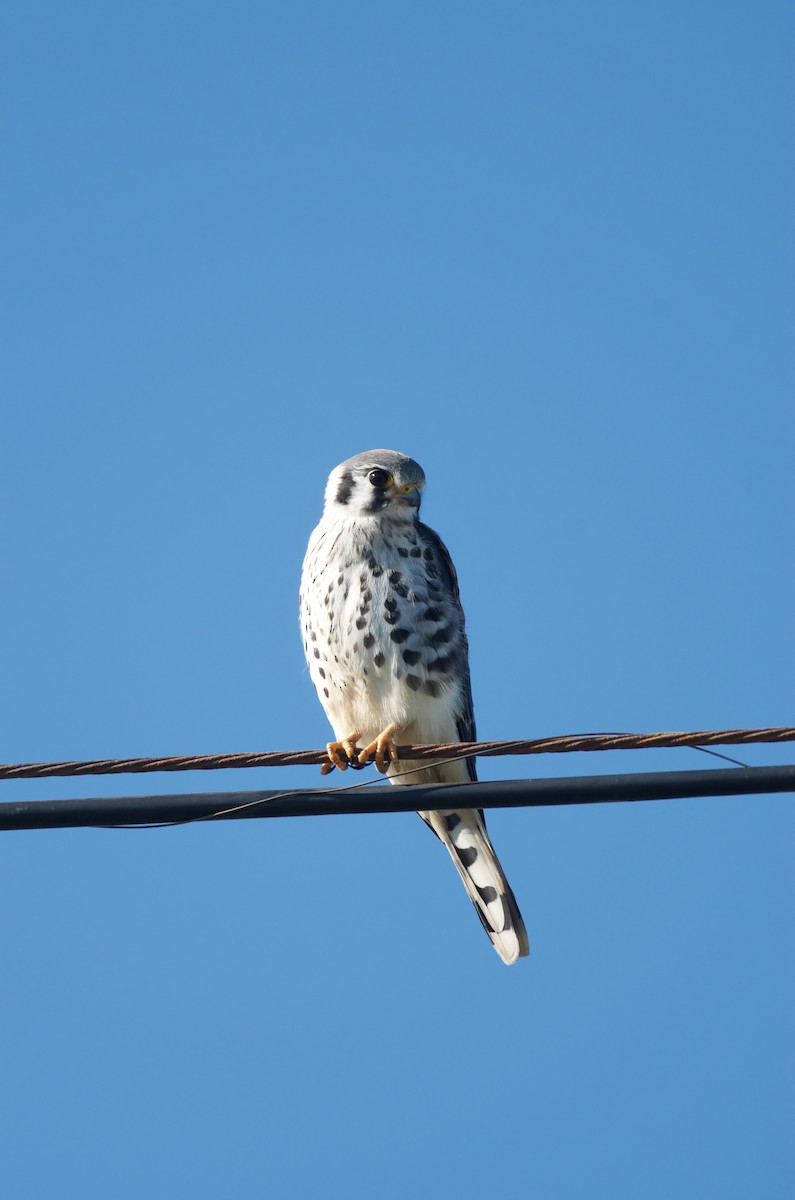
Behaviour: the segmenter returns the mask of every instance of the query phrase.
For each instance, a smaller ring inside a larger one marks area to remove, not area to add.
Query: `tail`
[[[512,964],[519,958],[529,955],[529,943],[524,923],[511,888],[501,867],[488,836],[482,811],[464,810],[457,812],[425,812],[419,814],[447,847],[482,924],[498,953],[506,964]]]

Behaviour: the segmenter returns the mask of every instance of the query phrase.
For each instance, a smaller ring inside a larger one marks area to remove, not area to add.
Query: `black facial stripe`
[[[388,500],[383,489],[373,488],[373,494],[369,501],[365,506],[364,511],[369,514],[373,514],[380,511],[387,506]]]
[[[336,504],[345,505],[349,502],[353,489],[354,479],[351,472],[344,472],[340,479],[338,489],[335,498]]]

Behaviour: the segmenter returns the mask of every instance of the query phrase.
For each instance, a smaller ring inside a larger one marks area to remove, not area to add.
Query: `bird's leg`
[[[361,765],[357,743],[361,736],[360,732],[353,732],[348,737],[327,744],[328,761],[321,766],[321,775],[329,774],[336,766],[340,771],[345,771],[349,765],[358,769]]]
[[[361,766],[365,766],[373,755],[376,768],[381,773],[385,775],[390,765],[398,772],[399,768],[398,750],[392,736],[401,728],[393,723],[380,733],[377,738],[359,753],[358,761]]]

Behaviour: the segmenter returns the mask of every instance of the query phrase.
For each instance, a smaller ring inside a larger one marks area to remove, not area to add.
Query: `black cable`
[[[532,807],[776,793],[795,791],[795,766],[781,766],[501,781],[454,784],[309,789],[285,792],[264,791],[6,802],[0,803],[0,830],[164,824],[237,818],[307,816],[480,808]]]

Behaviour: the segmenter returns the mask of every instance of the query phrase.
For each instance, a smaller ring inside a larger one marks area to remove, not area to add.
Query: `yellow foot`
[[[321,765],[321,776],[329,773],[336,767],[341,771],[345,771],[349,765],[358,769],[360,765],[357,742],[361,735],[360,733],[354,733],[339,741],[330,742],[326,745],[329,761]]]
[[[399,771],[399,762],[397,748],[392,736],[397,730],[397,725],[388,727],[369,745],[358,754],[358,761],[361,766],[366,765],[374,755],[374,764],[379,772],[385,774],[391,764],[395,771]]]

